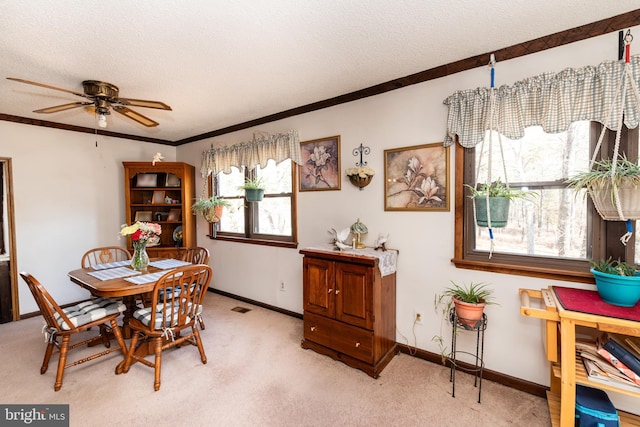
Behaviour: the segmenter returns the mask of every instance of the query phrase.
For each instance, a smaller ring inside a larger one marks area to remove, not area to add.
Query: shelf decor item
[[[361,241],[361,234],[368,234],[368,229],[366,225],[361,222],[359,217],[356,222],[350,226],[350,230],[355,236],[355,249],[362,249],[366,247]]]
[[[120,236],[131,236],[132,244],[134,248],[134,253],[131,260],[131,268],[137,271],[143,271],[147,269],[149,262],[149,257],[146,251],[146,247],[151,242],[158,241],[161,234],[161,225],[154,223],[138,221],[131,225],[122,227],[120,231]]]
[[[601,298],[606,302],[613,305],[625,307],[634,307],[640,299],[640,272],[635,266],[619,260],[612,260],[611,257],[606,260],[602,260],[599,262],[591,262],[592,267],[590,271],[594,276],[596,283],[597,290]]]

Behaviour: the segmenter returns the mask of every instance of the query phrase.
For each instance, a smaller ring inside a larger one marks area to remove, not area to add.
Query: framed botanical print
[[[331,137],[301,142],[301,151],[302,163],[299,167],[299,191],[341,190],[340,153],[340,136],[333,136]]]
[[[441,143],[428,144],[387,150],[384,151],[385,177],[385,211],[450,211],[449,194],[449,149]]]

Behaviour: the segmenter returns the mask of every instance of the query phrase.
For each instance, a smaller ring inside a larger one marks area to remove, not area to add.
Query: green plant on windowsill
[[[201,214],[208,222],[218,222],[221,216],[224,207],[230,208],[231,204],[225,199],[214,195],[209,197],[201,197],[196,200],[191,209],[194,215]]]
[[[638,270],[637,266],[619,260],[613,260],[611,256],[607,259],[602,259],[598,262],[591,260],[589,261],[593,270],[608,274],[622,276],[635,276]]]

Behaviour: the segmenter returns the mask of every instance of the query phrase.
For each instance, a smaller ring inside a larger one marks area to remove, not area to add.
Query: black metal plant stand
[[[484,365],[483,361],[484,341],[484,334],[487,324],[487,315],[483,313],[482,319],[477,321],[472,325],[465,323],[465,319],[457,318],[455,307],[450,310],[449,316],[452,326],[452,350],[449,356],[450,368],[450,380],[453,386],[452,393],[452,397],[455,397],[455,384],[456,370],[458,369],[475,374],[474,387],[478,387],[478,403],[481,403],[482,377]],[[476,331],[476,347],[475,354],[457,349],[457,334],[458,330]],[[464,366],[458,366],[457,355],[464,354],[474,357],[474,365]]]

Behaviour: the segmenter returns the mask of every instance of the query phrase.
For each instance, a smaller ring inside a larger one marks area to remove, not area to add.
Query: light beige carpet
[[[115,425],[158,426],[550,426],[546,400],[483,380],[482,403],[478,404],[472,376],[458,372],[456,384],[456,397],[452,399],[448,368],[403,354],[396,355],[377,380],[318,353],[300,348],[302,329],[301,320],[208,292],[205,298],[206,329],[202,333],[208,364],[202,365],[196,346],[189,346],[167,351],[163,354],[161,390],[153,391],[153,369],[138,364],[133,366],[128,374],[114,376],[114,367],[123,358],[117,353],[66,370],[62,390],[53,392],[57,359],[55,355],[46,374],[39,375],[45,345],[41,329],[42,317],[0,325],[0,404],[70,404],[70,426],[111,426]],[[252,309],[244,314],[230,310],[238,306]]]

